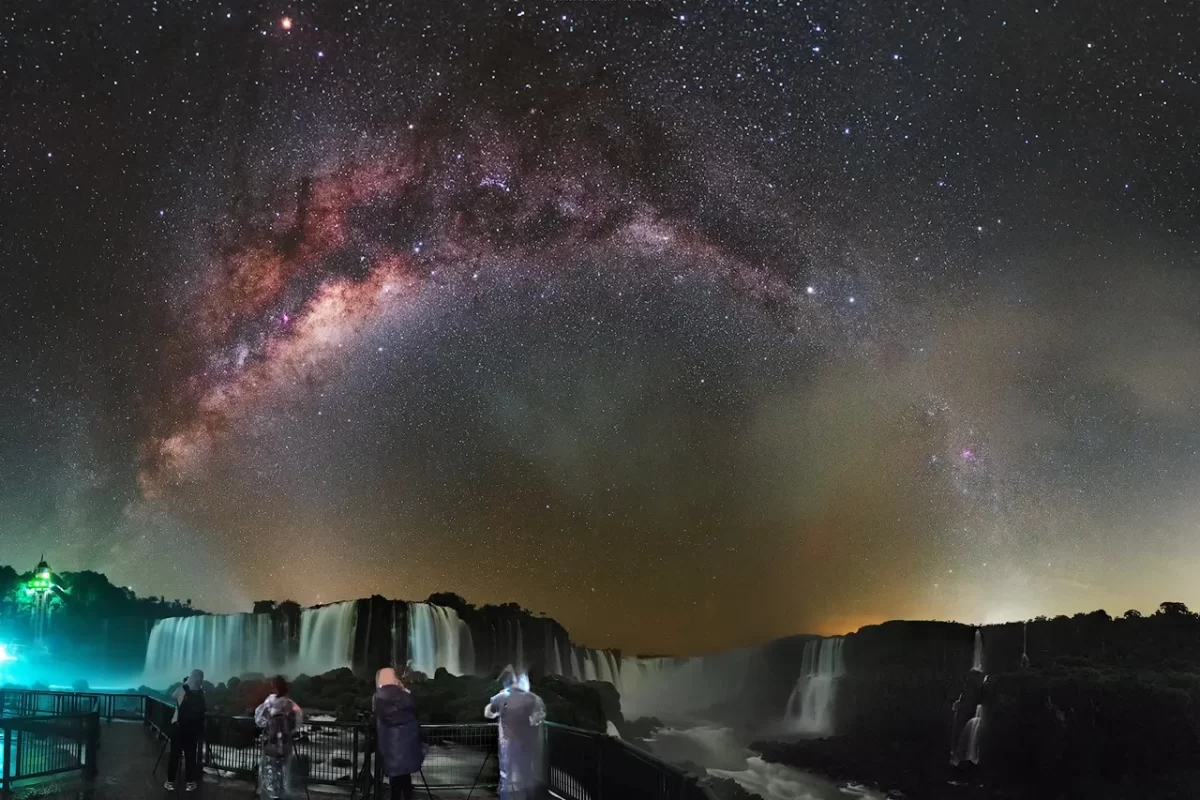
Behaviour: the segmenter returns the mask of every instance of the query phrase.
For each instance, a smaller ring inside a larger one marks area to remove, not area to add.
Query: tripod
[[[155,776],[158,768],[172,741],[172,737],[177,734],[176,730],[171,733],[164,736],[159,753],[152,769],[151,776]],[[195,759],[197,764],[202,767],[203,763],[201,756],[201,748],[205,742],[205,736],[201,733],[193,745],[196,749]],[[186,759],[186,753],[179,754]],[[168,768],[168,775],[170,771]]]
[[[490,749],[486,750],[480,767],[473,781],[471,788],[468,793],[466,800],[470,800],[481,776],[492,754]]]
[[[364,763],[354,780],[351,790],[351,800],[355,800],[361,783],[362,786],[361,800],[372,800],[372,789],[379,788],[380,795],[376,800],[382,800],[382,774],[376,774],[377,770],[372,770],[372,757],[377,747],[376,739],[373,733],[374,727],[374,719],[372,718],[367,729],[369,731],[364,756]],[[423,769],[419,769],[418,773],[425,788],[428,797],[433,800],[432,792],[427,780],[424,775]]]

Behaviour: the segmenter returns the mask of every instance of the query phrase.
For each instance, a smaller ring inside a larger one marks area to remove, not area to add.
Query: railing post
[[[98,766],[97,762],[99,745],[99,711],[94,711],[85,718],[86,732],[85,737],[85,762],[84,775],[90,779],[95,778],[98,773]]]
[[[352,743],[351,763],[352,797],[357,786],[358,766],[359,738],[359,734],[364,730],[356,726],[353,730]]]
[[[3,741],[0,745],[4,748],[0,755],[0,762],[2,762],[2,772],[0,772],[0,795],[6,800],[11,796],[10,789],[11,763],[10,751],[12,736],[12,730],[8,726],[1,729],[3,733]]]
[[[596,749],[597,796],[597,800],[603,800],[604,792],[603,747],[603,742],[599,737],[593,736],[591,737]]]

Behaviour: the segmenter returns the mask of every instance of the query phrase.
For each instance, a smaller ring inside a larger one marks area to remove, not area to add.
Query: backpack
[[[292,752],[296,719],[295,712],[290,709],[283,713],[271,714],[268,718],[266,729],[267,740],[264,746],[264,753],[273,758],[285,758]]]
[[[189,690],[185,684],[183,687],[184,695],[178,707],[178,723],[182,726],[194,726],[203,724],[206,711],[206,703],[203,690]]]

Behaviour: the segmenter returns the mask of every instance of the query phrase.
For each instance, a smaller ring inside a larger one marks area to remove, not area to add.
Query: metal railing
[[[347,723],[308,718],[301,727],[295,745],[298,768],[307,783],[346,786],[383,783],[374,761],[375,738],[373,725],[361,722]],[[427,752],[421,775],[413,776],[419,786],[426,780],[430,789],[454,789],[478,785],[481,789],[498,787],[499,777],[496,756],[498,741],[497,726],[490,723],[470,724],[421,725],[421,733]],[[207,715],[201,762],[203,766],[234,776],[253,779],[259,768],[262,755],[262,733],[252,717]],[[145,723],[160,737],[169,737],[174,705],[148,696],[145,700]]]
[[[714,800],[713,792],[677,767],[607,734],[547,722],[544,727],[547,787],[564,800]],[[363,722],[339,722],[308,718],[299,730],[295,746],[297,766],[307,783],[380,791],[384,781],[376,758],[374,725]],[[421,725],[421,735],[427,751],[421,775],[412,776],[419,787],[426,781],[429,789],[494,788],[499,785],[498,729],[495,723]],[[232,777],[255,778],[261,762],[263,738],[252,717],[206,715],[202,765]],[[126,716],[126,709],[138,705],[145,725],[160,738],[170,737],[175,705],[149,695],[108,695],[115,698],[138,697],[137,703],[116,700],[105,706],[91,699],[107,695],[78,695],[77,704],[94,703],[89,718],[99,720],[102,708],[114,717]],[[72,701],[45,698],[72,693],[9,691],[3,704],[28,709],[69,708]],[[50,723],[67,717],[37,717]]]
[[[616,738],[595,732],[552,723],[545,723],[545,758],[548,788],[565,800],[622,800],[627,797],[642,800],[715,800],[712,791],[675,766]]]
[[[74,771],[81,771],[87,776],[95,776],[99,741],[99,712],[94,710],[83,713],[69,713],[56,716],[47,715],[0,718],[0,796],[8,798],[16,782]]]
[[[78,692],[0,689],[0,715],[21,717],[38,716],[58,716],[96,711],[100,717],[110,721],[115,718],[137,720],[144,718],[146,696],[139,694],[82,693]]]

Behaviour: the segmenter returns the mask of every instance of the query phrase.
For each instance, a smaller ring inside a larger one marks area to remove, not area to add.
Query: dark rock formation
[[[753,746],[765,759],[821,772],[835,778],[866,781],[916,797],[1192,797],[1200,779],[1200,617],[1166,603],[1157,615],[1113,618],[1101,612],[982,628],[983,672],[971,671],[974,630],[966,625],[896,622],[865,628],[847,637],[844,649],[846,673],[837,683],[835,738],[795,742],[761,741]],[[952,765],[951,754],[965,755],[965,730],[978,705],[984,709],[978,737],[978,766],[967,761]]]
[[[435,677],[415,674],[409,685],[416,702],[418,717],[422,723],[471,723],[483,721],[483,710],[488,700],[501,689],[493,679],[468,676],[456,677],[440,669]],[[319,675],[301,675],[292,681],[290,694],[308,715],[331,714],[339,721],[362,720],[369,715],[374,688],[373,679],[358,676],[348,668]],[[534,682],[531,688],[543,698],[549,721],[601,732],[607,729],[606,709],[615,709],[619,721],[619,702],[614,689],[606,683],[580,684],[550,676]],[[217,716],[248,716],[270,693],[270,686],[264,676],[247,676],[216,685],[205,684],[210,714]],[[242,727],[231,725],[228,735],[239,740],[246,734]],[[149,693],[168,697],[178,684]]]

